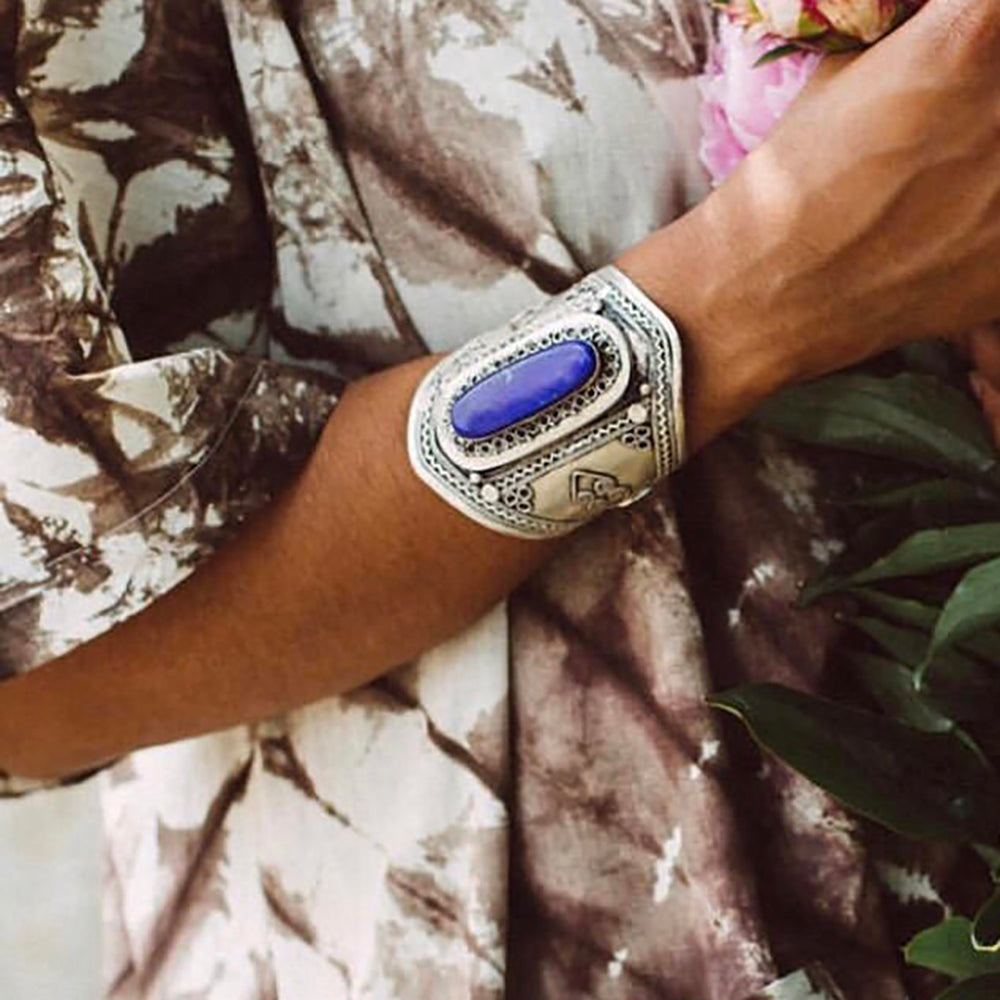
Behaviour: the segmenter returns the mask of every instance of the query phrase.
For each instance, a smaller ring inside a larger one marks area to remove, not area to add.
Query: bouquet
[[[921,7],[926,0],[723,0],[719,33],[703,83],[703,161],[716,184],[724,180],[747,154],[763,141],[808,82],[825,53],[856,50],[883,37]]]
[[[905,951],[909,962],[954,980],[939,1000],[1000,998],[1000,730],[995,723],[1000,713],[1000,457],[970,387],[967,367],[947,344],[924,344],[905,349],[862,369],[794,388],[764,407],[757,419],[764,427],[811,445],[857,454],[856,489],[840,503],[847,534],[845,555],[802,590],[802,604],[841,594],[848,635],[833,666],[851,678],[850,696],[836,703],[776,685],[754,685],[712,697],[712,704],[739,716],[760,743],[856,812],[906,837],[957,843],[980,858],[985,875],[979,912],[953,916],[917,935]],[[703,160],[715,183],[720,183],[764,140],[828,54],[862,48],[886,35],[922,6],[924,0],[728,0],[720,4],[719,32],[703,81]]]

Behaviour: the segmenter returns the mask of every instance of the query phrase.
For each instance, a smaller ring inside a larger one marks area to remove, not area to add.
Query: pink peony
[[[748,153],[761,144],[810,79],[824,52],[858,48],[877,41],[917,11],[927,0],[716,0],[724,13],[720,19],[718,36],[700,85],[704,99],[702,113],[703,125],[702,158],[715,184],[721,183]],[[778,50],[784,52],[776,58],[760,61]]]
[[[811,52],[797,52],[761,65],[757,62],[777,45],[773,37],[755,38],[727,18],[719,24],[719,34],[701,83],[702,97],[702,159],[716,185],[726,179],[746,155],[762,143],[807,83],[822,57]]]

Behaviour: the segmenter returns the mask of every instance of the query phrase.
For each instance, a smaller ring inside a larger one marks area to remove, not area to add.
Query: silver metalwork
[[[509,325],[473,340],[438,364],[421,382],[410,411],[408,443],[411,463],[419,477],[445,500],[485,526],[512,536],[536,539],[566,534],[612,507],[627,506],[644,497],[658,480],[674,471],[684,459],[681,341],[672,320],[617,268],[607,266],[561,294],[519,315]],[[568,340],[587,341],[598,355],[597,371],[587,383],[541,412],[486,438],[462,438],[450,420],[452,407],[470,389],[514,363]]]

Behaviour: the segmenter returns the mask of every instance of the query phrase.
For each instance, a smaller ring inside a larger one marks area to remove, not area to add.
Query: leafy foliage
[[[936,625],[929,655],[933,657],[948,647],[1000,624],[1000,559],[995,559],[972,570],[964,577],[944,607]]]
[[[895,831],[914,837],[939,840],[991,842],[1000,838],[1000,778],[972,749],[952,734],[921,731],[890,718],[813,697],[778,685],[758,684],[712,697],[711,704],[739,715],[762,744],[857,811]]]
[[[977,407],[967,395],[930,374],[906,372],[889,378],[858,374],[834,376],[789,390],[766,405],[757,413],[758,422],[797,440],[902,460],[915,466],[978,483],[984,476],[996,485],[999,460]]]
[[[910,941],[905,950],[905,957],[910,964],[932,970],[959,980],[968,979],[1000,972],[1000,956],[979,951],[973,945],[973,923],[967,917],[951,917],[917,935]]]
[[[914,838],[962,842],[985,859],[1000,882],[1000,733],[995,732],[1000,709],[1000,460],[952,353],[942,345],[924,345],[899,354],[891,374],[861,373],[841,375],[797,387],[767,404],[758,414],[759,425],[803,443],[858,454],[858,487],[838,501],[848,528],[845,556],[802,590],[801,605],[836,593],[853,602],[857,611],[844,617],[848,635],[836,664],[852,682],[859,704],[841,704],[770,684],[753,685],[714,696],[711,703],[738,716],[763,746],[858,813],[898,833]],[[915,936],[904,953],[909,963],[945,974],[957,982],[937,1000],[996,1000],[1000,995],[1000,892],[997,888],[976,915],[951,917]]]
[[[988,557],[1000,556],[1000,522],[921,530],[863,569],[842,577],[830,576],[807,588],[803,594],[803,603],[810,603],[818,597],[853,586],[908,577],[928,575],[978,564]]]

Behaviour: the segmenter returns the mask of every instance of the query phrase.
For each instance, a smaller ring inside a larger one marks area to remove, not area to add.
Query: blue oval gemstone
[[[597,371],[598,361],[596,350],[587,342],[574,340],[560,343],[519,361],[485,379],[462,395],[453,406],[451,418],[453,428],[461,437],[477,439],[489,436],[523,421],[558,402],[587,383]]]

